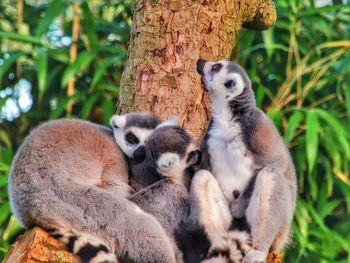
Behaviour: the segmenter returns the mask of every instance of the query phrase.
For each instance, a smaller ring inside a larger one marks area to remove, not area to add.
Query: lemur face
[[[207,89],[211,95],[217,98],[227,101],[231,101],[242,93],[244,89],[251,85],[248,77],[244,70],[238,64],[228,61],[220,60],[222,61],[213,62],[202,60],[201,59],[197,61],[197,72],[201,75]]]
[[[193,140],[186,131],[179,127],[172,125],[163,126],[156,129],[146,142],[146,161],[150,163],[154,163],[156,169],[162,176],[176,180],[180,182],[184,181],[185,172],[187,168],[197,165],[201,160],[201,154]]]
[[[130,158],[138,160],[143,161],[145,152],[143,146],[147,138],[151,135],[154,130],[161,122],[158,118],[150,114],[146,113],[130,113],[123,115],[114,115],[111,119],[110,124],[112,128],[114,137],[118,145],[125,154]]]

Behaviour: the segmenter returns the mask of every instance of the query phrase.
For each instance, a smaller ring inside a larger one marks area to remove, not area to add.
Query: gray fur
[[[86,121],[62,119],[45,123],[31,132],[18,151],[13,162],[9,182],[9,191],[12,211],[21,224],[27,228],[37,224],[46,229],[59,229],[73,234],[77,236],[84,236],[94,239],[90,243],[102,242],[109,252],[117,256],[125,253],[136,262],[175,262],[175,254],[172,242],[155,217],[143,211],[136,205],[127,199],[131,192],[131,188],[128,184],[128,166],[122,153],[115,143],[110,129]]]
[[[218,181],[221,189],[229,205],[234,218],[246,217],[251,229],[253,251],[249,251],[245,258],[245,262],[264,261],[269,250],[279,250],[287,243],[292,219],[295,207],[297,190],[296,179],[293,163],[286,146],[272,123],[264,113],[255,106],[254,95],[249,78],[243,69],[238,65],[228,61],[208,62],[200,62],[197,71],[201,74],[212,100],[213,116],[202,144],[206,162],[203,167],[209,169]],[[248,195],[244,194],[251,181],[256,176],[254,187],[250,190]],[[212,66],[219,63],[222,67],[213,73]]]

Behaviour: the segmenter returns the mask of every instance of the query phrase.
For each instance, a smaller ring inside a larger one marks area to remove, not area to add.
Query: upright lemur
[[[65,242],[78,255],[82,257],[83,262],[117,262],[117,256],[125,254],[136,262],[176,262],[173,244],[156,218],[150,214],[145,212],[132,202],[128,198],[132,192],[128,182],[128,168],[125,157],[115,143],[110,129],[86,121],[62,119],[45,123],[31,132],[18,151],[13,161],[9,183],[9,190],[11,205],[14,214],[21,224],[27,228],[36,225],[52,231]],[[151,115],[131,113],[121,117],[123,121],[122,133],[119,139],[122,150],[130,157],[134,155],[134,150],[145,141],[161,120]]]
[[[228,229],[235,228],[245,228],[250,231],[252,240],[252,247],[245,255],[244,262],[265,262],[268,252],[280,250],[287,243],[296,202],[297,192],[296,176],[292,160],[285,144],[270,120],[256,105],[251,83],[245,71],[237,64],[227,61],[209,62],[200,59],[197,63],[197,71],[201,76],[210,95],[212,104],[212,117],[201,147],[203,154],[203,168],[209,170],[212,174],[202,170],[194,176],[191,191],[192,198],[199,201],[194,203],[197,218],[214,245],[214,250],[227,245],[230,238],[227,234]]]

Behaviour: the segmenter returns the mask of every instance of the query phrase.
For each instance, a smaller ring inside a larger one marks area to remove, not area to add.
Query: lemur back
[[[111,130],[99,125],[84,121],[63,119],[46,123],[34,130],[25,140],[15,157],[12,166],[9,184],[9,191],[12,210],[21,224],[26,227],[38,225],[50,231],[71,246],[72,251],[81,256],[84,262],[117,262],[117,257],[125,253],[136,262],[175,262],[175,255],[172,244],[160,224],[152,215],[148,214],[127,199],[131,192],[128,183],[128,167],[124,155],[114,142]],[[131,123],[127,120],[148,119],[155,126],[161,122],[153,116],[142,114],[127,114],[121,118],[124,125],[123,130]],[[133,146],[125,141],[125,152],[127,156],[133,155]],[[142,145],[146,137],[137,139]],[[146,130],[152,130],[152,126],[147,126]]]

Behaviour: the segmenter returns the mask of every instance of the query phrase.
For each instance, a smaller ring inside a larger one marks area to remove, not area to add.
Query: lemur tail
[[[71,252],[80,257],[82,263],[99,263],[103,262],[110,263],[118,263],[116,255],[109,250],[107,245],[101,240],[96,237],[90,235],[86,233],[75,234],[75,233],[61,229],[49,229],[48,231],[54,238],[58,239],[64,243]]]
[[[251,248],[251,240],[249,232],[242,230],[232,230],[228,232],[228,233],[213,240],[212,243],[207,260],[210,261],[202,261],[206,263],[215,262],[240,263],[242,260]],[[223,261],[223,258],[226,258],[226,261]]]

